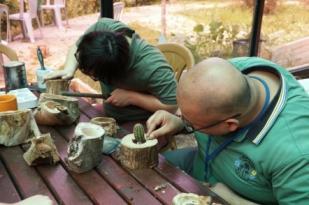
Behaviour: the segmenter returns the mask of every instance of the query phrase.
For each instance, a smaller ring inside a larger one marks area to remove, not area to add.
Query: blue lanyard
[[[235,136],[230,137],[227,139],[216,148],[213,152],[209,153],[209,151],[211,143],[211,139],[212,138],[208,137],[208,141],[206,146],[205,155],[206,153],[205,160],[205,180],[207,180],[208,176],[209,165],[210,161],[214,159],[217,155],[229,145],[240,135],[238,134],[233,135]],[[262,118],[265,114],[267,110],[270,99],[270,91],[268,86],[266,82],[262,79],[258,77],[254,76],[250,76],[248,77],[253,78],[261,82],[265,90],[265,100],[261,111],[257,117],[250,123],[246,126],[237,131],[237,133],[245,132],[257,122],[262,119]]]

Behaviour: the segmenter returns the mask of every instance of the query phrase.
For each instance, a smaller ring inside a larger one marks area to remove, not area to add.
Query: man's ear
[[[234,118],[229,118],[231,119],[227,119],[225,122],[228,127],[228,129],[231,133],[232,132],[236,131],[239,127],[239,122],[238,120]]]

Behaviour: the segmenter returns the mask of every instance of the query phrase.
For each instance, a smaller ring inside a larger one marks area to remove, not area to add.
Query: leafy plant
[[[194,34],[185,39],[185,44],[192,52],[195,58],[196,62],[198,62],[203,59],[208,57],[215,56],[226,58],[232,56],[233,45],[233,41],[237,39],[244,38],[248,38],[248,28],[242,28],[237,25],[226,25],[219,21],[210,21],[209,25],[205,26],[201,24],[196,25],[193,30]]]

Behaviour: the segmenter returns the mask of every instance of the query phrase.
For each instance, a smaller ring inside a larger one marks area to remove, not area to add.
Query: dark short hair
[[[76,58],[79,64],[79,68],[82,72],[86,74],[91,75],[99,80],[109,83],[119,80],[126,75],[127,69],[129,62],[129,44],[123,33],[104,31],[95,31],[84,35],[81,40],[81,41],[77,47]]]

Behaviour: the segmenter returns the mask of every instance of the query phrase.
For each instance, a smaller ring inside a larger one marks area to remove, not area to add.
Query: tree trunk
[[[69,144],[67,152],[68,152],[68,156],[66,160],[69,169],[73,171],[78,173],[82,173],[90,170],[95,167],[101,162],[102,156],[102,148],[104,132],[104,129],[98,125],[91,123],[79,123],[75,130],[74,135]]]
[[[69,87],[69,82],[68,80],[60,79],[56,79],[54,80],[50,80],[46,81],[46,93],[58,95],[61,95],[61,92],[64,91],[68,91]]]
[[[157,139],[150,140],[146,140],[146,142],[141,144],[136,144],[134,141],[134,136],[133,134],[129,134],[124,137],[121,142],[120,155],[120,161],[123,166],[130,169],[133,169],[151,168],[157,165],[158,161],[158,153],[156,145],[158,144],[158,143]]]
[[[28,139],[32,137],[31,134],[31,110],[24,110],[22,111],[12,111],[0,112],[0,144],[2,144],[6,146],[11,146],[18,145],[23,143]]]
[[[41,125],[51,125],[49,126],[58,125],[69,125],[78,120],[80,115],[78,100],[75,98],[62,96],[60,95],[55,95],[43,93],[40,97],[39,102],[38,108],[35,110],[34,114],[36,122]]]

